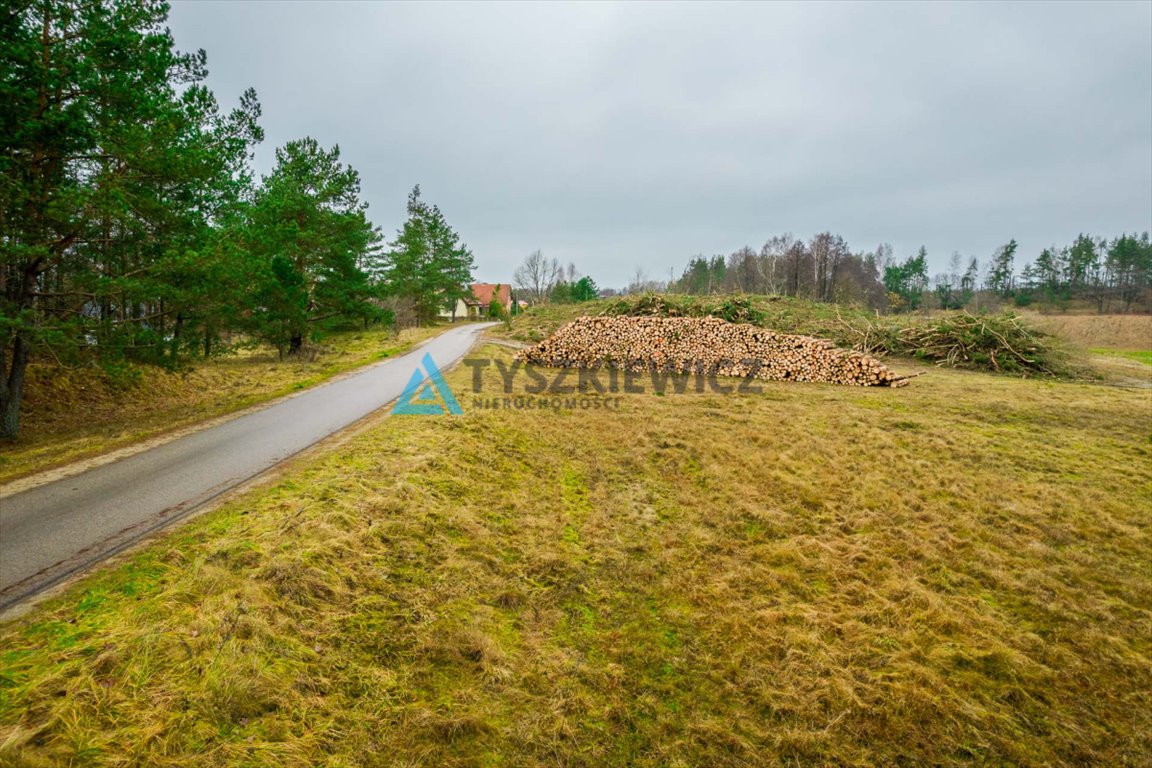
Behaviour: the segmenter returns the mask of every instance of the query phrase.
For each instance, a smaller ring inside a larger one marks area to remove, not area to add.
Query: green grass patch
[[[1092,354],[1115,357],[1119,357],[1152,366],[1152,350],[1121,350],[1102,348],[1096,348],[1089,350]]]

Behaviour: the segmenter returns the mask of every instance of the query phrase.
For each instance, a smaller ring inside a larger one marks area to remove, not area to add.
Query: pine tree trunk
[[[29,347],[26,339],[18,332],[14,341],[9,370],[0,370],[0,438],[13,439],[17,437],[19,428],[19,412],[25,375],[29,354]]]
[[[178,312],[175,320],[173,334],[171,344],[171,357],[174,362],[178,358],[184,321],[184,317],[182,313]]]

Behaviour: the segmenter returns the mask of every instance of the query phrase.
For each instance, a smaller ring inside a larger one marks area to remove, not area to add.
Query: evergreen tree
[[[928,286],[927,257],[926,248],[922,245],[917,254],[900,264],[892,264],[885,267],[883,279],[885,288],[891,296],[895,297],[894,308],[907,308],[915,311],[920,307],[923,295]]]
[[[571,295],[574,302],[582,302],[594,300],[599,297],[599,290],[594,281],[591,277],[585,276],[579,279],[572,287]]]
[[[165,26],[167,5],[143,0],[102,3],[73,0],[42,0],[6,9],[0,23],[0,375],[0,437],[16,436],[26,368],[34,346],[51,346],[55,356],[79,354],[79,340],[95,339],[97,355],[159,355],[172,308],[194,294],[193,279],[180,286],[170,278],[195,271],[188,256],[206,243],[212,218],[242,184],[248,143],[259,139],[256,97],[249,91],[237,112],[221,117],[210,93],[199,84],[205,74],[205,53],[179,54]]]
[[[470,286],[473,279],[474,259],[471,250],[460,240],[460,236],[449,226],[438,206],[433,205],[428,212],[428,231],[431,259],[423,281],[423,288],[427,295],[438,297],[438,307],[453,306],[458,299],[471,295]]]
[[[961,280],[961,289],[970,297],[974,293],[978,286],[979,270],[979,262],[977,256],[972,256],[970,260],[967,268]]]
[[[1089,236],[1081,233],[1068,249],[1065,264],[1065,281],[1070,292],[1074,294],[1082,292],[1097,274],[1099,267],[1099,260],[1095,241]]]
[[[1017,248],[1017,242],[1013,239],[996,251],[989,264],[986,284],[987,290],[1002,296],[1010,296],[1013,288],[1014,268],[1014,258]]]
[[[1123,304],[1125,311],[1129,311],[1134,301],[1142,294],[1152,288],[1152,243],[1149,238],[1150,233],[1146,232],[1139,236],[1125,234],[1114,240],[1110,246],[1106,258],[1106,265],[1114,291]]]
[[[387,294],[413,302],[418,322],[433,322],[442,308],[453,305],[457,299],[467,295],[474,265],[472,253],[448,224],[438,207],[428,205],[420,199],[420,188],[417,184],[409,195],[407,207],[407,218],[385,256],[381,274]]]
[[[299,351],[318,322],[366,322],[383,317],[381,309],[372,300],[378,292],[369,279],[379,253],[380,233],[366,218],[367,204],[359,200],[360,185],[358,172],[340,162],[338,146],[326,151],[311,137],[289,143],[276,150],[277,165],[256,193],[248,223],[246,240],[258,282],[252,316],[252,330],[290,355]]]
[[[691,260],[685,270],[680,280],[681,291],[687,294],[700,295],[708,293],[711,276],[709,262],[703,255],[698,255]]]
[[[1061,285],[1062,261],[1055,247],[1044,249],[1036,259],[1033,269],[1032,279],[1036,284],[1045,303],[1050,304],[1057,300]]]

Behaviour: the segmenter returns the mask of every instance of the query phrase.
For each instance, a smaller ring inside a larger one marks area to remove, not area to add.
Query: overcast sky
[[[623,287],[637,268],[664,280],[696,254],[726,253],[786,231],[804,237],[829,229],[861,251],[889,241],[901,258],[926,244],[934,272],[943,268],[953,250],[983,259],[1012,236],[1020,242],[1019,267],[1048,244],[1069,242],[1080,230],[1106,236],[1152,227],[1152,3],[896,4],[450,4],[173,2],[170,27],[181,50],[207,49],[211,86],[226,107],[249,85],[259,92],[267,141],[257,151],[257,170],[268,172],[275,146],[306,135],[340,146],[343,159],[359,171],[371,218],[390,238],[403,219],[407,191],[417,183],[473,248],[479,279],[507,283],[516,264],[536,248],[593,276],[601,286]]]

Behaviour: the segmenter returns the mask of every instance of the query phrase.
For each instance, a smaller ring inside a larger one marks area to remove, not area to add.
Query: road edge
[[[117,449],[17,478],[0,485],[0,501],[11,496],[106,465],[196,433],[273,406],[357,374],[376,366],[385,364],[419,349],[441,335],[461,325],[445,326],[443,331],[420,341],[398,355],[370,362],[358,367],[343,371],[310,386],[218,416],[181,427],[176,427]]]
[[[256,474],[189,509],[150,528],[71,570],[67,571],[37,590],[0,609],[0,625],[16,621],[30,614],[41,603],[61,595],[82,579],[102,569],[119,565],[170,531],[198,517],[216,510],[240,496],[271,484],[300,465],[314,460],[346,443],[391,416],[391,409],[397,401],[399,397],[382,404],[379,408]],[[475,336],[472,344],[459,359],[442,368],[442,372],[452,371],[464,360],[466,355],[482,343],[489,343],[481,329]],[[280,402],[336,380],[332,378],[314,387],[270,402]],[[416,345],[405,354],[413,352],[436,337],[434,336]],[[371,364],[376,365],[394,361],[397,357]],[[348,373],[363,371],[372,366],[364,366]],[[260,410],[263,405],[245,411]]]

